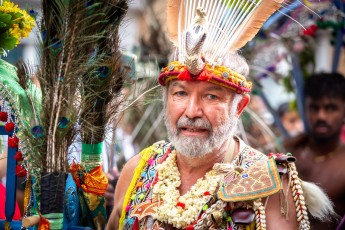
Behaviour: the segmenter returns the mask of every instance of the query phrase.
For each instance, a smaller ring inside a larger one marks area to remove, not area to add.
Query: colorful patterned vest
[[[262,199],[281,191],[281,183],[279,175],[279,171],[274,157],[268,157],[260,152],[246,145],[243,141],[236,137],[239,144],[239,154],[233,161],[235,169],[225,174],[224,178],[220,183],[219,190],[200,211],[197,221],[185,229],[266,229],[265,220],[265,210]],[[159,142],[140,152],[141,160],[135,171],[134,176],[125,196],[119,229],[166,229],[163,223],[159,223],[153,218],[156,214],[155,209],[157,206],[152,202],[152,184],[157,180],[155,166],[165,160],[168,155],[174,148],[171,143],[163,142]],[[287,164],[278,165],[286,168]]]

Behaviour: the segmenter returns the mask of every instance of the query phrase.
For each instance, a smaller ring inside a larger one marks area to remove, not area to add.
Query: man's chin
[[[194,137],[188,136],[179,136],[179,138],[174,140],[172,140],[172,144],[181,146],[185,148],[186,147],[190,147],[192,145],[201,145],[207,141],[207,138],[203,137],[198,137],[192,136]]]
[[[207,139],[206,138],[186,137],[182,137],[177,140],[173,141],[172,142],[173,146],[175,146],[176,150],[181,154],[190,158],[196,158],[204,156],[207,153],[212,151],[210,148],[210,143],[207,143]]]
[[[187,149],[183,148],[180,148],[176,147],[176,151],[183,156],[188,157],[186,158],[194,159],[201,158],[208,154],[210,152],[208,151],[206,152],[202,149],[193,149],[193,150],[186,148]]]

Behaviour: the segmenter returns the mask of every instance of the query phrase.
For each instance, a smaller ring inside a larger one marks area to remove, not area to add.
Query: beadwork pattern
[[[169,82],[174,79],[187,80],[195,80],[208,81],[215,84],[234,90],[237,94],[245,94],[251,91],[252,86],[252,82],[246,80],[246,78],[240,74],[224,66],[216,66],[212,67],[210,64],[206,64],[204,69],[199,75],[195,76],[191,76],[190,78],[182,77],[180,76],[186,71],[188,71],[186,66],[178,61],[170,62],[167,67],[163,68],[160,75],[158,79],[160,84],[164,86]]]

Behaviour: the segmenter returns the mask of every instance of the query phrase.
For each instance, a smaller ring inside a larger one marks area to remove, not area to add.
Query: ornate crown
[[[224,61],[229,54],[239,49],[252,39],[267,19],[271,15],[281,7],[282,0],[215,0],[211,1],[201,0],[168,0],[168,10],[167,14],[168,20],[168,30],[171,41],[179,48],[173,62],[169,63],[162,71],[159,77],[159,83],[164,86],[170,81],[174,79],[187,80],[195,80],[208,81],[234,90],[236,93],[243,94],[250,92],[252,85],[245,77],[224,65]]]

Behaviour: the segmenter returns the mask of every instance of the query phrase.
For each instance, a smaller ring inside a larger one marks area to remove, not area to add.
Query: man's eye
[[[314,111],[318,111],[319,108],[317,107],[319,106],[311,105],[309,107],[310,110],[316,112]]]
[[[217,100],[220,98],[218,96],[211,94],[207,94],[205,98],[208,100]]]
[[[178,91],[176,92],[172,95],[179,97],[185,96],[188,94],[186,92],[182,91]]]
[[[337,109],[338,108],[334,105],[330,105],[326,107],[326,110],[329,111],[336,111]]]

